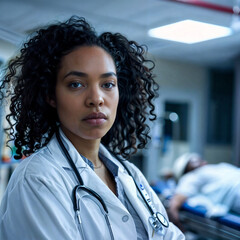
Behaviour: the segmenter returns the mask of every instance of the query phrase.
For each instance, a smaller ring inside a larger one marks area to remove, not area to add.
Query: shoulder
[[[137,179],[140,178],[146,179],[145,178],[145,177],[139,168],[131,162],[126,160],[124,160],[119,163],[125,164],[123,166],[124,168],[128,168],[124,170],[127,170],[128,169],[133,177]]]
[[[128,170],[131,173],[132,177],[138,186],[138,187],[146,189],[147,192],[151,195],[155,195],[154,191],[153,190],[148,181],[144,175],[137,166],[132,163],[128,161],[124,161],[124,164],[125,166]],[[158,197],[157,200],[158,201],[159,201]],[[126,172],[128,171],[126,170],[125,170]]]
[[[50,166],[54,164],[54,158],[49,152],[47,147],[43,147],[42,149],[37,152],[26,158],[20,162],[18,166],[14,172],[14,174],[16,174],[20,172],[23,177],[25,177],[32,174],[37,175],[41,174],[44,170],[44,173],[49,167]]]
[[[13,188],[20,184],[21,185],[27,184],[34,185],[38,184],[41,185],[42,183],[47,184],[51,184],[52,182],[56,182],[56,184],[61,181],[62,177],[64,173],[64,169],[62,167],[58,162],[55,156],[49,150],[47,146],[42,148],[42,149],[21,161],[14,171],[10,179],[9,184],[9,188]]]

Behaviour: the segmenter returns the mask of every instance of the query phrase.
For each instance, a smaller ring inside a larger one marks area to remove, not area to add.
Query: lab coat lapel
[[[149,223],[148,220],[150,216],[149,212],[143,201],[144,201],[140,195],[132,178],[127,172],[126,170],[121,163],[112,156],[103,145],[100,145],[100,152],[105,155],[105,156],[119,166],[118,176],[123,186],[125,193],[136,211],[141,219],[146,230],[147,230],[149,239],[152,239],[152,228]]]
[[[81,156],[78,152],[74,146],[67,137],[66,137],[61,129],[59,129],[59,134],[60,132],[61,139],[65,147],[73,161],[76,167],[81,171],[89,165],[83,160]],[[56,136],[53,137],[55,141],[54,142],[56,146],[57,144],[57,149],[59,149],[58,154],[62,155],[61,156],[61,158],[59,158],[59,162],[60,162],[63,168],[67,168],[71,169],[71,167],[69,163],[59,144],[56,138]]]
[[[132,178],[125,170],[121,170],[120,172],[119,170],[119,178],[122,183],[126,194],[142,221],[148,234],[149,239],[152,239],[152,229],[148,221],[150,214],[147,208],[147,207],[143,201],[144,201],[140,195]]]
[[[69,141],[60,128],[60,134],[63,142],[69,154],[73,160],[76,166],[80,173],[84,183],[84,185],[90,188],[99,194],[102,198],[109,206],[114,208],[114,212],[118,207],[119,211],[122,211],[127,214],[127,210],[121,202],[105,184],[96,174],[86,162],[82,158],[70,141]],[[56,136],[53,136],[52,142],[49,146],[50,152],[56,152],[58,156],[57,158],[59,163],[65,168],[72,170],[68,162],[57,141]],[[111,155],[102,144],[100,147],[100,152],[109,159],[115,162],[118,166],[122,168],[122,167]],[[128,175],[125,176],[129,177]]]
[[[105,184],[95,173],[90,167],[86,167],[81,173],[82,179],[83,177],[84,184],[99,194],[102,198],[107,204],[110,208],[118,208],[126,213],[128,211],[127,210],[123,204],[121,202],[114,194]]]

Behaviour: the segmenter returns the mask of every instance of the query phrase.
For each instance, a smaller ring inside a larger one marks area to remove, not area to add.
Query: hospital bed
[[[225,215],[221,217],[212,218],[206,217],[207,209],[203,206],[197,206],[193,207],[187,202],[185,202],[182,207],[179,214],[181,222],[186,230],[187,231],[194,233],[201,237],[206,239],[223,240],[240,240],[240,215],[230,212]],[[151,185],[153,189],[156,192],[166,208],[167,209],[169,205],[169,202],[171,198],[173,193],[173,188],[171,183],[171,187],[168,181],[161,180]]]

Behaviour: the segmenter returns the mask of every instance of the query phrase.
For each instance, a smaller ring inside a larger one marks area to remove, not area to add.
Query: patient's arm
[[[171,221],[183,231],[184,231],[183,227],[180,222],[179,217],[179,210],[184,202],[186,201],[187,197],[187,196],[180,194],[175,194],[170,201],[170,204],[168,209],[168,213],[170,221]]]

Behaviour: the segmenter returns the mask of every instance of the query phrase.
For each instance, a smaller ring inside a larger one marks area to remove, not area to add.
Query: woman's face
[[[50,100],[50,104],[57,109],[58,115],[62,130],[70,140],[76,139],[92,140],[101,139],[109,130],[112,126],[115,120],[119,98],[119,96],[115,64],[112,58],[106,51],[99,47],[95,46],[84,46],[76,49],[62,58],[61,62],[60,69],[57,75],[56,91],[54,100]]]
[[[195,156],[191,158],[186,167],[185,173],[192,171],[207,164],[207,162],[201,158],[197,156]]]

